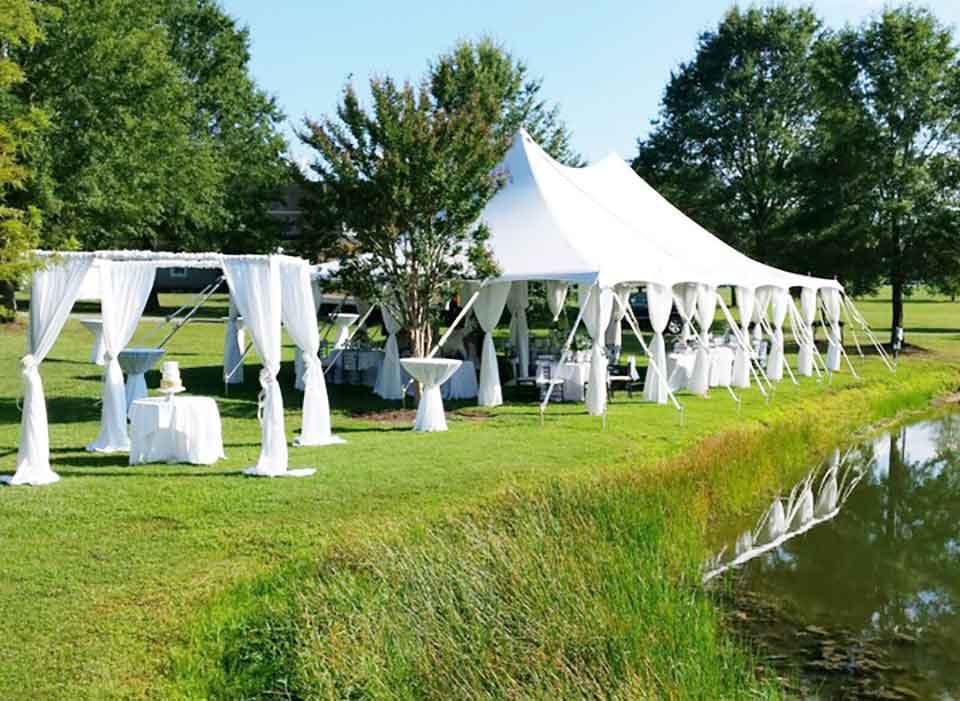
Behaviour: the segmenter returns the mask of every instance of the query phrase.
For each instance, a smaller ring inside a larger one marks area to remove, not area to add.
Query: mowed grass
[[[782,385],[769,405],[754,390],[744,393],[740,412],[724,391],[706,399],[684,397],[685,425],[681,428],[675,410],[617,396],[610,408],[605,431],[577,405],[552,406],[542,427],[533,401],[512,401],[497,410],[451,416],[447,434],[414,435],[407,426],[372,421],[363,412],[396,405],[374,400],[364,388],[330,388],[335,430],[350,443],[321,449],[291,449],[291,467],[318,467],[310,479],[256,480],[238,474],[258,456],[256,360],[248,361],[247,383],[225,395],[221,381],[222,327],[200,323],[182,330],[167,349],[180,362],[189,391],[218,398],[228,459],[215,466],[126,466],[126,457],[86,454],[81,448],[97,435],[100,370],[87,362],[91,336],[71,320],[41,370],[48,400],[53,463],[64,480],[47,488],[0,489],[0,525],[7,538],[0,589],[0,628],[7,643],[0,654],[0,698],[188,697],[254,695],[291,689],[304,696],[339,696],[341,691],[376,697],[466,695],[470,689],[505,696],[597,691],[614,683],[628,696],[675,695],[712,687],[734,693],[752,684],[747,660],[716,626],[716,616],[695,585],[700,535],[712,513],[747,508],[755,494],[777,488],[776,472],[753,459],[736,473],[721,469],[732,461],[701,459],[680,472],[698,475],[693,483],[671,483],[667,460],[703,447],[705,439],[730,430],[749,443],[775,426],[798,429],[797,452],[805,457],[836,430],[920,404],[957,382],[957,369],[942,356],[908,357],[894,378],[874,359],[858,362],[863,381],[837,374],[829,387],[810,381]],[[0,427],[0,471],[11,472],[19,433],[17,360],[24,350],[24,329],[5,328],[0,340]],[[299,394],[292,389],[292,347],[286,346],[282,380],[290,438],[298,427]],[[940,328],[950,328],[958,306],[942,303]]]

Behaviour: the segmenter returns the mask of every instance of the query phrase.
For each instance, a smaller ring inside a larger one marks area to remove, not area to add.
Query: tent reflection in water
[[[849,463],[850,451],[841,458],[839,450],[835,450],[825,469],[812,471],[794,487],[785,499],[778,495],[764,512],[753,529],[742,532],[737,538],[732,548],[726,546],[716,555],[708,559],[704,566],[703,582],[707,582],[726,571],[737,567],[778,547],[787,541],[835,517],[846,502],[864,475],[862,469]]]

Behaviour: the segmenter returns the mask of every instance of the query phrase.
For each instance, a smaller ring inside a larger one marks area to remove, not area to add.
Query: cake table
[[[104,358],[105,350],[102,331],[103,327],[103,323],[101,319],[88,318],[80,319],[80,323],[94,336],[94,341],[90,357],[90,362],[100,366],[105,364]]]
[[[123,371],[127,374],[126,389],[126,406],[128,413],[134,401],[147,397],[148,393],[144,376],[160,359],[165,353],[164,349],[152,348],[128,348],[121,351],[118,356],[118,361]]]
[[[421,384],[421,396],[417,412],[414,430],[420,432],[435,432],[447,430],[440,387],[462,365],[460,360],[440,358],[408,358],[399,360],[402,367]]]
[[[130,464],[155,463],[189,463],[209,466],[225,456],[222,441],[221,422],[216,403],[212,398],[195,396],[170,396],[163,398],[153,397],[134,401],[130,408],[131,432]]]

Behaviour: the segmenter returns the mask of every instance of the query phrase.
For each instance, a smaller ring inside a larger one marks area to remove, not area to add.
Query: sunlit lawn
[[[227,585],[336,541],[389,532],[477,503],[505,488],[519,488],[555,478],[582,478],[627,466],[641,470],[661,457],[673,455],[711,433],[776,417],[798,402],[841,390],[852,381],[847,373],[837,375],[830,387],[805,379],[798,388],[785,382],[770,405],[754,390],[744,393],[740,411],[725,392],[715,390],[709,400],[680,395],[686,409],[683,429],[673,408],[648,405],[619,393],[611,405],[605,428],[578,405],[552,405],[542,426],[534,400],[508,393],[508,404],[496,410],[451,414],[448,434],[415,435],[406,423],[382,423],[364,418],[362,412],[397,406],[374,398],[366,388],[331,387],[335,432],[347,439],[348,445],[290,451],[290,467],[315,466],[318,474],[308,479],[260,480],[241,477],[240,470],[255,461],[258,451],[256,359],[248,358],[246,383],[225,393],[222,383],[222,327],[214,324],[188,325],[168,346],[168,357],[180,361],[189,392],[216,397],[220,408],[227,459],[212,467],[154,465],[130,468],[125,457],[87,454],[81,448],[96,436],[99,417],[100,369],[88,362],[92,336],[72,319],[41,369],[49,409],[52,461],[64,480],[50,487],[0,489],[0,528],[6,543],[0,580],[0,631],[5,642],[0,656],[0,698],[29,698],[161,695],[170,646],[180,641],[196,608]],[[7,326],[0,334],[0,415],[0,472],[12,472],[19,432],[17,360],[24,350],[24,330]],[[960,304],[918,298],[907,305],[908,336],[916,343],[950,351],[960,335]],[[937,365],[935,358],[905,360],[895,381],[876,360],[856,361],[868,382],[896,382],[904,388]],[[298,428],[300,394],[293,390],[292,347],[287,344],[281,376],[290,438]],[[861,302],[860,307],[882,332],[888,307],[881,300]],[[473,402],[448,403],[447,410],[468,409]],[[147,382],[155,388],[160,378],[153,372]]]

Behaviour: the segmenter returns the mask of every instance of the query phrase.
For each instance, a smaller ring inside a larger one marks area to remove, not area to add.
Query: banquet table
[[[163,349],[153,348],[126,348],[119,353],[118,358],[121,369],[127,374],[126,387],[126,407],[129,412],[134,401],[147,397],[148,394],[144,374],[155,366],[165,352]]]
[[[672,352],[667,355],[667,368],[668,385],[673,392],[689,388],[696,362],[696,350],[691,348]],[[710,360],[709,387],[727,387],[731,386],[735,352],[731,347],[724,345],[710,348]]]
[[[400,360],[401,366],[415,379],[421,383],[421,396],[417,412],[414,430],[420,432],[435,432],[447,430],[440,387],[444,382],[452,376],[461,365],[463,361],[443,358],[408,358]]]
[[[212,398],[195,396],[176,396],[171,398],[163,397],[153,397],[134,401],[130,409],[131,435],[130,464],[157,463],[189,463],[203,465],[210,465],[225,457],[222,443],[221,422],[216,403]]]
[[[384,351],[378,350],[345,349],[339,352],[335,351],[324,359],[324,366],[329,368],[326,373],[325,377],[328,384],[342,384],[356,380],[365,385],[374,386],[384,358]],[[328,366],[333,362],[333,367]]]
[[[585,401],[586,387],[589,375],[590,360],[581,358],[562,362],[555,360],[538,359],[536,365],[536,376],[544,391],[546,391],[546,375],[545,368],[549,367],[549,379],[554,380],[559,379],[563,381],[558,385],[560,389],[559,395],[551,398],[561,401],[580,402]]]
[[[449,379],[441,384],[441,395],[443,400],[472,399],[478,397],[478,385],[476,368],[472,361],[465,360]],[[407,393],[410,397],[415,395],[416,389],[412,381],[407,388]],[[402,380],[405,385],[410,381],[411,375],[404,371],[402,375]]]
[[[80,319],[81,324],[94,336],[94,341],[90,357],[90,362],[102,366],[105,364],[104,359],[105,347],[102,334],[103,322],[99,319],[90,318]]]

